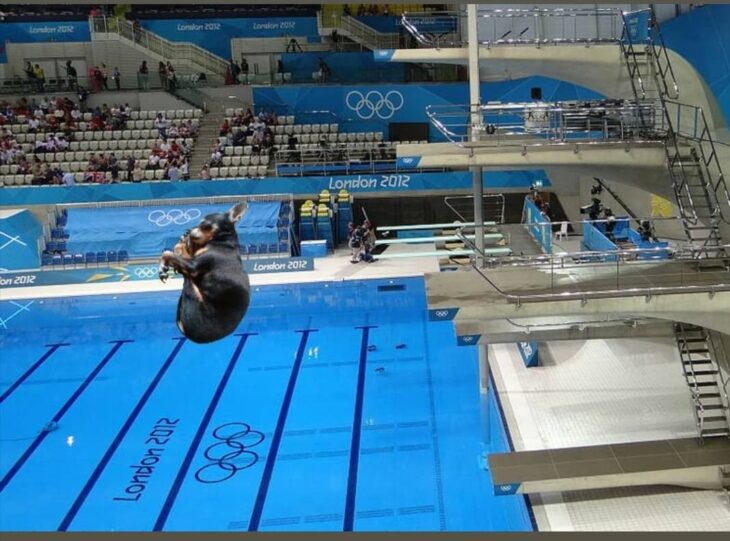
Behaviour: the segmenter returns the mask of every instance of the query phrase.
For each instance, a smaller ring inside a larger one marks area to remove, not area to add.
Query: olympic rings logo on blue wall
[[[370,91],[364,94],[356,90],[352,90],[346,96],[345,101],[348,108],[356,113],[360,119],[368,120],[376,116],[383,120],[391,119],[396,112],[402,108],[404,104],[404,96],[398,91],[393,90],[383,94],[377,90]]]
[[[148,221],[160,227],[165,227],[172,224],[179,225],[184,225],[200,218],[202,212],[198,209],[193,208],[182,211],[184,210],[178,209],[171,209],[167,211],[159,210],[154,210],[149,213],[148,217]]]
[[[251,428],[248,424],[240,422],[231,422],[217,427],[213,432],[213,436],[218,442],[211,445],[204,452],[205,458],[210,462],[197,470],[194,477],[201,483],[210,484],[220,483],[231,478],[238,472],[251,467],[259,461],[259,454],[250,449],[257,446],[264,440],[264,434]]]

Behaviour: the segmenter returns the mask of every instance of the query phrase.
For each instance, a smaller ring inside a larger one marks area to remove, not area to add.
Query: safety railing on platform
[[[221,58],[194,44],[186,42],[171,42],[151,32],[124,19],[108,17],[96,17],[91,19],[91,26],[94,33],[111,34],[123,37],[170,61],[187,61],[193,63],[203,71],[224,76],[229,64]]]
[[[500,45],[528,45],[537,46],[571,44],[585,44],[615,43],[620,40],[623,27],[621,19],[621,10],[614,8],[529,8],[527,9],[480,9],[477,14],[479,29],[479,43],[488,47]],[[401,23],[420,46],[439,48],[448,47],[462,47],[467,43],[466,34],[463,30],[467,14],[463,11],[448,11],[433,13],[403,13]]]
[[[464,105],[428,106],[426,110],[430,122],[450,141],[460,146],[516,146],[551,143],[609,141],[616,142],[629,141],[633,142],[653,140],[648,137],[647,122],[653,127],[659,125],[655,119],[663,114],[657,101],[647,100],[635,103],[624,100],[597,100],[588,102],[524,103],[491,104],[475,106]],[[478,129],[479,141],[470,143],[470,132],[472,112],[476,112],[480,119]],[[525,141],[525,137],[533,137],[535,142]]]
[[[276,171],[278,176],[297,176],[343,174],[378,173],[410,172],[423,171],[427,169],[401,166],[395,158],[395,148],[386,143],[380,142],[370,142],[371,147],[366,147],[367,143],[353,143],[342,145],[332,145],[310,149],[303,148],[278,150],[274,154]],[[444,168],[428,168],[432,170],[440,171]]]
[[[387,33],[379,32],[371,27],[357,20],[355,17],[344,15],[338,12],[329,13],[325,15],[318,11],[321,27],[335,29],[345,33],[352,39],[372,50],[381,49],[390,49],[398,47],[399,43],[399,37],[397,33]]]
[[[496,258],[481,254],[482,266],[474,263],[480,259],[474,242],[457,232],[461,239],[477,256],[473,258],[473,268],[498,294],[510,303],[550,302],[564,300],[580,300],[585,302],[589,299],[691,293],[708,293],[711,297],[718,292],[730,291],[730,270],[711,272],[699,272],[690,249],[654,248],[632,249],[605,252],[591,251],[525,256],[507,256]],[[519,284],[517,290],[509,291],[515,284]]]

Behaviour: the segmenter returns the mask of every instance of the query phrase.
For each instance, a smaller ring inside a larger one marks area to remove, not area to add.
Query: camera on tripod
[[[603,188],[600,184],[596,184],[591,189],[592,200],[591,204],[580,207],[580,214],[588,214],[590,220],[598,220],[603,210],[603,206],[598,196],[603,192]]]

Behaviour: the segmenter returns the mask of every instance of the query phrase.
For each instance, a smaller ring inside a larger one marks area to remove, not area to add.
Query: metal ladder
[[[701,327],[685,323],[677,322],[675,326],[675,335],[683,371],[693,401],[696,422],[699,432],[700,439],[712,437],[730,437],[730,410],[728,406],[727,397],[720,370],[716,357],[717,351],[707,330]]]
[[[693,250],[696,259],[710,259],[718,261],[727,256],[720,233],[719,224],[723,217],[717,194],[718,189],[726,185],[713,147],[709,160],[705,158],[701,140],[713,145],[707,125],[703,114],[701,119],[704,125],[700,136],[699,153],[689,140],[678,133],[667,105],[669,101],[678,98],[679,91],[666,48],[653,10],[642,10],[648,17],[647,41],[638,47],[631,38],[628,19],[631,14],[622,14],[624,26],[620,47],[625,60],[634,97],[637,101],[648,99],[658,100],[661,105],[663,116],[662,122],[666,136],[665,150],[670,178],[686,236]],[[643,109],[639,108],[640,118],[644,131],[653,130],[653,122],[641,117]],[[710,163],[718,169],[717,183],[712,182],[713,175],[709,167]]]

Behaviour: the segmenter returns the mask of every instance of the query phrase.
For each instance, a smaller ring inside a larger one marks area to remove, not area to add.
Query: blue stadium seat
[[[265,243],[262,243],[258,245],[258,253],[260,254],[264,254],[268,252],[269,246],[269,245]]]
[[[74,264],[79,265],[83,265],[84,263],[84,255],[80,253],[76,253],[73,257],[74,261]]]
[[[119,262],[128,262],[129,260],[129,255],[127,251],[125,250],[120,250],[118,254]]]
[[[281,253],[290,253],[289,246],[287,243],[279,243],[279,247],[278,252]]]
[[[51,229],[51,238],[54,239],[62,239],[63,237],[63,233],[62,228],[57,227]]]
[[[63,262],[64,266],[72,266],[74,263],[74,258],[72,254],[67,253],[63,255]]]
[[[63,263],[63,259],[61,255],[57,254],[53,256],[52,261],[52,265],[55,266],[61,266]]]
[[[67,248],[67,243],[64,241],[58,241],[57,244],[57,251],[61,252],[65,252]]]
[[[51,265],[53,261],[53,257],[50,253],[44,252],[43,252],[41,256],[41,262],[42,266],[46,266]]]
[[[107,263],[107,253],[103,251],[100,251],[96,253],[97,264]]]
[[[248,246],[248,250],[247,250],[249,254],[257,254],[258,252],[258,246],[253,244],[249,244]]]
[[[273,243],[268,245],[268,252],[273,253],[278,253],[278,245],[277,243]]]
[[[246,255],[248,252],[248,247],[245,245],[240,245],[239,248],[239,250],[242,255]]]
[[[96,264],[97,260],[96,259],[96,253],[92,252],[87,252],[85,256],[85,258],[87,265],[90,264]]]
[[[58,243],[55,241],[48,241],[46,244],[46,250],[51,253],[58,251]]]
[[[114,263],[118,262],[118,255],[116,251],[108,251],[107,254],[107,258],[109,263]]]

